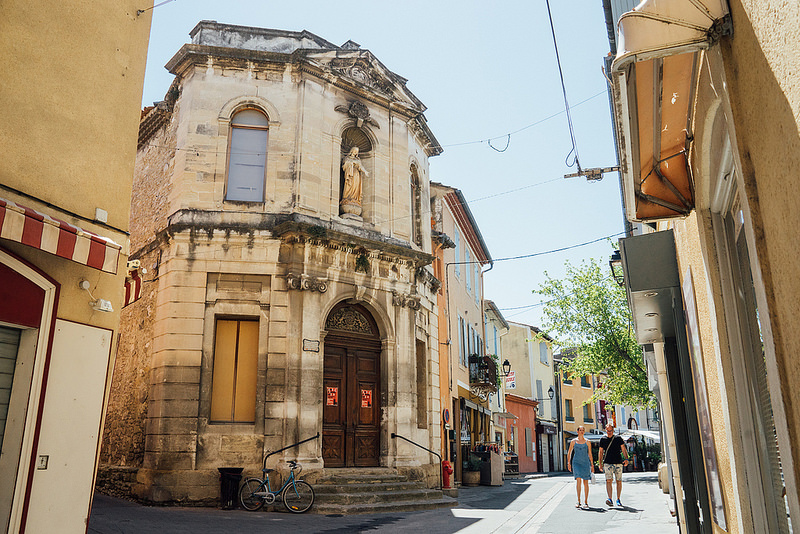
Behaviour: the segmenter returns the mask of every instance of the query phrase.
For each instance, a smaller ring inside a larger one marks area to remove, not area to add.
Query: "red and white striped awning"
[[[0,238],[11,240],[108,273],[116,274],[121,246],[110,239],[88,232],[82,229],[6,199],[0,198]]]
[[[124,307],[134,302],[140,298],[142,294],[142,281],[140,269],[129,269],[125,282],[125,298],[123,304]]]

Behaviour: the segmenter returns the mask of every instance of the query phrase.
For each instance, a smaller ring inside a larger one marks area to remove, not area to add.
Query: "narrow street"
[[[670,514],[667,496],[658,489],[655,473],[626,473],[621,508],[605,506],[605,489],[601,483],[590,486],[589,510],[578,510],[574,507],[575,485],[571,477],[564,475],[542,478],[507,480],[503,486],[466,488],[460,490],[458,507],[424,512],[411,512],[350,516],[293,515],[278,511],[249,513],[241,510],[229,511],[199,508],[147,507],[96,494],[88,531],[93,534],[162,534],[234,532],[255,529],[260,532],[269,531],[336,533],[377,532],[496,533],[556,534],[595,533],[627,533],[670,534],[679,532],[675,520]]]

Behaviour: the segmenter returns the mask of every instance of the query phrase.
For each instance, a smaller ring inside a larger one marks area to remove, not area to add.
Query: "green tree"
[[[564,371],[576,377],[588,374],[607,375],[601,379],[603,387],[595,391],[591,401],[599,400],[636,407],[655,406],[655,399],[648,386],[644,357],[632,331],[632,319],[624,288],[619,287],[607,271],[603,269],[597,260],[591,259],[576,267],[566,262],[567,271],[564,279],[553,279],[545,272],[547,279],[536,293],[544,296],[546,301],[543,309],[545,319],[544,330],[556,340],[555,344],[576,354],[574,359],[564,361]]]

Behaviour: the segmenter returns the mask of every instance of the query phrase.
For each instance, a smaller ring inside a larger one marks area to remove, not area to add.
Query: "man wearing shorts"
[[[607,424],[606,429],[607,435],[601,438],[599,446],[598,461],[600,469],[604,471],[606,480],[606,486],[608,498],[606,501],[606,506],[613,506],[612,496],[612,480],[616,478],[617,495],[616,506],[620,507],[622,506],[620,498],[622,487],[622,478],[623,466],[627,466],[628,462],[628,452],[623,439],[619,436],[614,434],[614,428],[612,424]]]

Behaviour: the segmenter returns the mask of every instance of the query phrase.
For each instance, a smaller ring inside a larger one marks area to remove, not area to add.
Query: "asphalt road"
[[[608,508],[604,503],[606,497],[604,484],[590,485],[589,510],[575,509],[575,484],[570,476],[508,480],[501,487],[460,488],[458,508],[427,511],[349,516],[329,516],[310,513],[298,515],[274,511],[252,513],[240,510],[228,511],[204,508],[148,507],[97,494],[95,498],[88,531],[92,534],[192,534],[258,532],[303,532],[316,533],[405,532],[531,534],[621,533],[678,534],[677,522],[670,514],[667,497],[657,486],[655,473],[636,474],[626,473],[622,497],[623,507]]]

